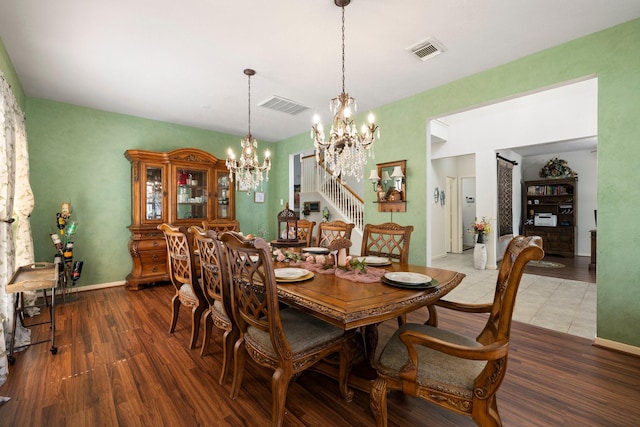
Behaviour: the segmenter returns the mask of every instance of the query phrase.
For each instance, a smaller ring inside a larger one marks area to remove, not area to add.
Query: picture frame
[[[254,202],[257,203],[264,203],[264,196],[265,196],[264,192],[255,192],[254,195]]]
[[[305,209],[308,208],[308,211],[311,212],[320,212],[320,202],[318,201],[308,201],[310,202],[305,202],[304,205]]]

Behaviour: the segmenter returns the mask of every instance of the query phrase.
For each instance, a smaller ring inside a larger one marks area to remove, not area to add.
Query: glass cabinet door
[[[144,202],[142,215],[145,221],[154,221],[152,220],[162,221],[165,216],[165,200],[166,190],[164,186],[163,176],[164,172],[164,166],[160,165],[145,165],[143,169],[144,177],[143,175],[144,183],[142,189],[143,193],[142,198]]]
[[[216,217],[218,219],[232,219],[231,211],[230,198],[231,197],[230,192],[231,190],[229,184],[229,173],[227,172],[217,171],[216,174],[217,180],[216,184],[217,188],[217,197],[216,204],[217,202]]]
[[[177,208],[177,220],[188,219],[197,219],[204,220],[208,218],[209,194],[209,170],[195,169],[187,169],[179,168],[176,170],[177,182]]]

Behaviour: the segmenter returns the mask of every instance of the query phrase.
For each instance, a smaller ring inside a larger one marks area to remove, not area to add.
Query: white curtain
[[[6,286],[17,266],[28,264],[34,262],[34,255],[29,218],[33,208],[33,196],[29,183],[27,142],[24,115],[2,73],[0,73],[0,384],[4,383],[8,375],[7,347],[8,333],[14,327],[12,320],[15,294],[6,294]],[[16,346],[30,343],[30,330],[18,327],[16,331]],[[30,299],[35,298],[32,292]]]

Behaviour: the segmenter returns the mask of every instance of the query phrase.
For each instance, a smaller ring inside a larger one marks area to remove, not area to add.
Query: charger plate
[[[420,290],[425,289],[435,288],[440,283],[436,279],[432,279],[430,282],[424,283],[408,283],[396,282],[387,278],[383,276],[381,280],[383,284],[385,284],[394,287],[406,289]]]
[[[291,267],[287,268],[278,268],[274,269],[275,276],[278,281],[286,280],[288,281],[292,280],[296,280],[306,276],[310,273],[308,270],[301,268],[294,268]]]
[[[310,271],[308,273],[302,276],[294,278],[289,279],[276,277],[276,281],[279,283],[292,283],[305,281],[310,279],[314,277],[314,273]]]

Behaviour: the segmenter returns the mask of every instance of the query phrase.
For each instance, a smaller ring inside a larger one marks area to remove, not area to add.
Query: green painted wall
[[[0,71],[2,71],[4,77],[12,89],[14,96],[24,112],[25,106],[25,96],[23,88],[18,78],[2,39],[0,37]]]
[[[127,246],[129,233],[126,227],[130,224],[130,165],[123,155],[126,150],[132,148],[163,151],[184,147],[201,148],[219,158],[225,156],[227,147],[239,147],[240,137],[96,110],[34,98],[27,98],[27,124],[29,144],[31,181],[36,203],[31,219],[36,260],[49,260],[54,254],[48,234],[56,231],[56,213],[60,211],[60,202],[71,201],[73,211],[71,218],[79,223],[74,250],[74,259],[83,260],[85,264],[79,286],[122,281],[132,268]],[[237,193],[237,217],[242,224],[249,224],[266,216],[267,204],[256,204],[244,193]]]
[[[424,264],[426,260],[426,179],[426,125],[427,119],[588,76],[598,75],[599,83],[598,127],[599,131],[598,160],[598,275],[597,333],[598,337],[640,347],[640,334],[637,327],[640,322],[640,267],[635,252],[640,241],[640,228],[635,226],[640,205],[640,169],[637,164],[640,154],[640,20],[636,20],[573,41],[376,109],[375,113],[383,137],[376,144],[375,163],[407,159],[407,213],[393,215],[394,222],[414,225],[410,262]],[[310,148],[311,144],[307,132],[279,143],[280,156]],[[390,220],[390,215],[376,212],[373,192],[365,191],[365,221],[374,223]],[[286,182],[286,177],[277,178],[278,191]],[[362,113],[357,122],[365,119]]]

